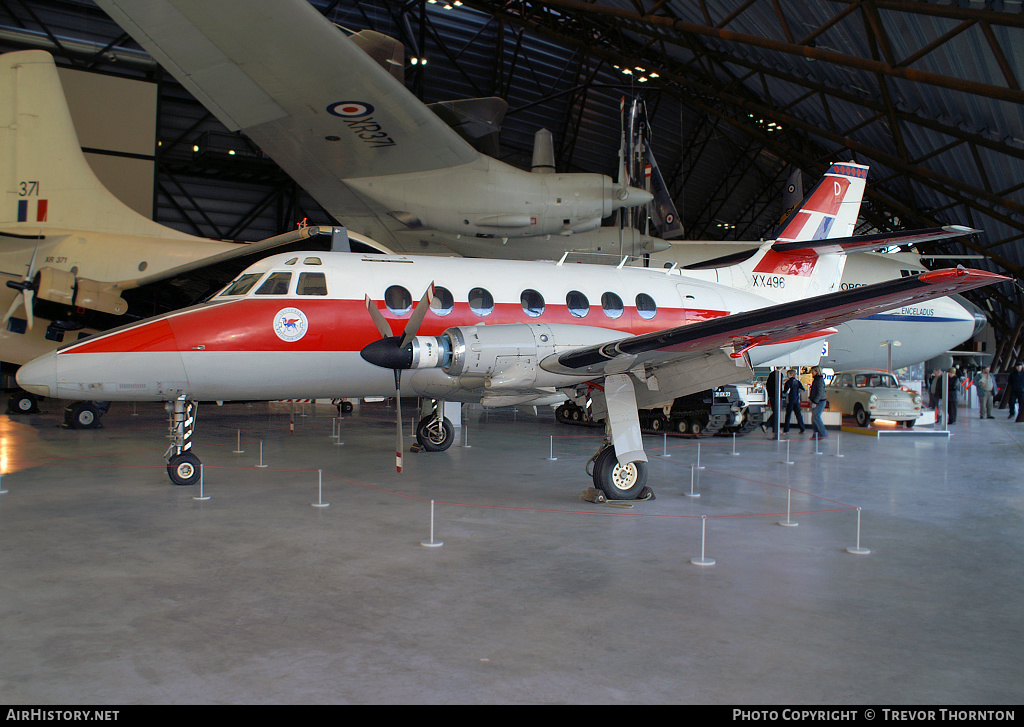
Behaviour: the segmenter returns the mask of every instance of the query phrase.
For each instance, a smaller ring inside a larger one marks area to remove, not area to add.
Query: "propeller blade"
[[[396,389],[396,471],[401,475],[403,467],[404,450],[403,429],[401,409],[401,392],[400,387],[401,369],[394,369]]]
[[[399,347],[401,348],[405,346],[414,339],[426,314],[429,309],[434,296],[434,285],[432,281],[420,301],[417,304],[405,328]]]
[[[28,329],[32,330],[34,321],[33,308],[33,303],[34,291],[30,288],[23,291],[23,301],[25,309]]]
[[[5,326],[18,308],[23,303],[23,296],[16,295],[8,309],[0,321],[0,325]]]
[[[389,338],[393,336],[390,326],[379,309],[367,294],[365,300],[366,307],[377,329],[383,338]]]

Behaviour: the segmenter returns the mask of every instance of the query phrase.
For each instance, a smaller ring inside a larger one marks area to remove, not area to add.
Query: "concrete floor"
[[[468,444],[441,454],[409,454],[402,476],[393,469],[393,411],[376,404],[343,421],[340,446],[332,440],[333,406],[294,420],[263,405],[200,406],[195,449],[205,462],[204,490],[171,486],[162,463],[167,421],[160,405],[114,405],[99,431],[59,429],[61,403],[49,400],[40,415],[0,419],[0,588],[0,704],[255,703],[625,703],[748,704],[1019,704],[1024,698],[1024,639],[1021,465],[1024,425],[962,411],[951,438],[877,437],[833,432],[817,456],[809,438],[795,435],[789,450],[759,433],[732,439],[647,438],[655,500],[620,506],[588,503],[579,496],[591,484],[582,466],[600,442],[598,431],[558,426],[550,413],[467,412]],[[430,499],[435,500],[435,548],[420,545],[430,538]],[[861,508],[860,543],[870,554],[850,554],[858,536],[857,508]],[[789,488],[794,527],[785,527]],[[321,469],[324,508],[316,507]],[[261,440],[266,469],[257,468]]]

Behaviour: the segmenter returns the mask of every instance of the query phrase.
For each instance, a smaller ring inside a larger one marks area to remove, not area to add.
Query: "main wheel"
[[[613,446],[607,446],[596,457],[593,470],[593,480],[596,488],[601,490],[609,500],[627,500],[636,499],[646,486],[647,476],[647,462],[641,461],[634,461],[622,466],[618,463]]]
[[[854,410],[854,417],[856,422],[859,427],[867,427],[870,423],[870,418],[867,412],[860,404],[856,404]]]
[[[452,445],[455,435],[453,426],[448,418],[426,417],[420,421],[416,433],[417,439],[424,450],[433,452],[446,450]]]
[[[38,398],[33,394],[23,391],[18,391],[10,396],[8,404],[8,412],[12,414],[23,414],[38,413]]]
[[[97,407],[90,402],[81,402],[70,406],[65,411],[65,422],[70,428],[77,429],[92,429],[100,427],[100,419],[103,413]]]
[[[171,457],[168,463],[167,468],[168,475],[173,484],[181,486],[193,485],[199,482],[200,476],[200,461],[198,457],[191,452],[183,452]]]

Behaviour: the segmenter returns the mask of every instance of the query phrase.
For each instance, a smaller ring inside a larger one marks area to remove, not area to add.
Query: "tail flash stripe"
[[[44,199],[38,200],[37,215],[37,220],[35,221],[42,222],[47,221],[48,209],[48,200]]]
[[[28,209],[28,204],[27,200],[19,200],[18,203],[17,221],[22,222],[27,221]]]

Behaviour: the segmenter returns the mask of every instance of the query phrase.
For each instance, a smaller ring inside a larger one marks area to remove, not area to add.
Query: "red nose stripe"
[[[94,340],[86,340],[74,348],[74,353],[110,353],[133,352],[162,351],[175,351],[177,348],[173,333],[167,320],[157,320],[150,323],[134,327],[109,335],[98,337]]]

